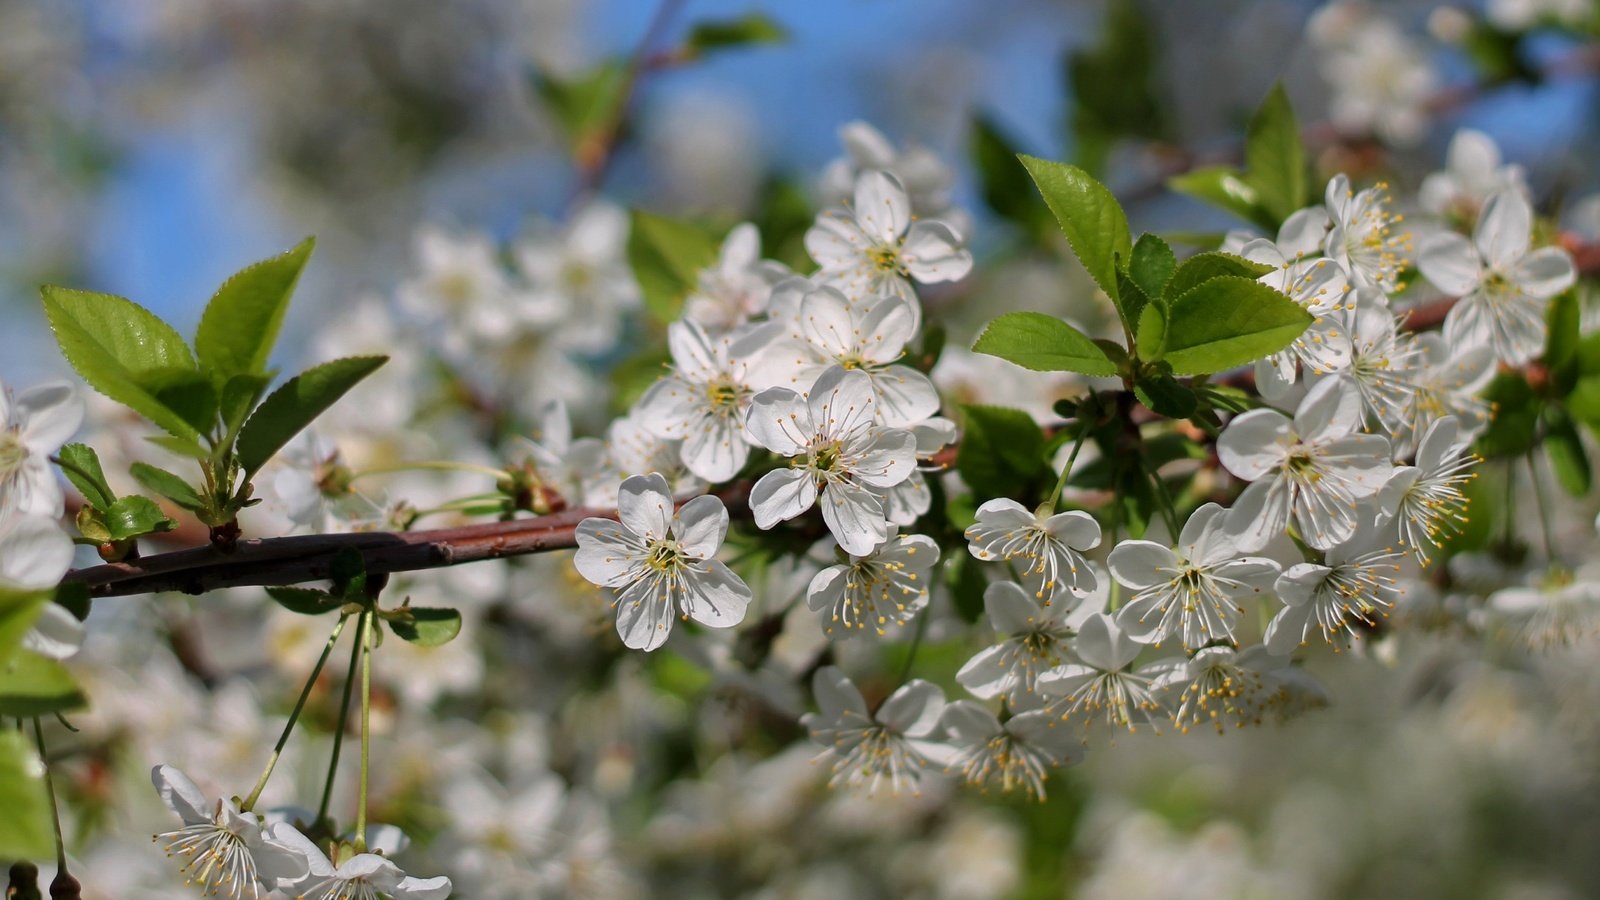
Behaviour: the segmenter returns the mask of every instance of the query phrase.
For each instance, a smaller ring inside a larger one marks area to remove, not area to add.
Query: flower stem
[[[1047,500],[1047,509],[1043,512],[1048,515],[1053,513],[1073,469],[1073,465],[1084,442],[1089,429],[1089,422],[1081,422],[1068,459],[1060,473],[1058,479]]]
[[[1141,460],[1141,467],[1151,480],[1162,512],[1169,528],[1173,541],[1178,541],[1180,530],[1176,509],[1171,496],[1164,482],[1154,467]]]
[[[371,646],[373,615],[370,609],[363,615],[358,641],[361,648],[361,742],[357,820],[355,832],[355,845],[358,853],[366,852],[366,833],[370,760],[371,665]]]
[[[240,812],[249,812],[258,800],[274,769],[315,684],[347,622],[348,615],[341,617],[333,629],[318,660],[306,681],[264,769],[250,794],[240,804]]]
[[[1540,520],[1542,536],[1546,559],[1552,563],[1556,560],[1553,551],[1552,529],[1541,478],[1535,464],[1531,450],[1526,458]]]
[[[47,761],[46,748],[39,719],[36,716],[33,720],[33,727],[36,744],[41,763],[44,767],[44,778],[51,810],[57,861],[58,878],[67,872],[67,861],[57,799],[53,784],[52,770]]]
[[[919,649],[930,617],[928,611],[924,610],[918,621],[915,631],[898,679],[900,684],[904,684],[911,671],[913,663]]]
[[[326,822],[342,747],[343,738],[347,729],[348,717],[357,670],[357,665],[363,653],[359,637],[352,647],[351,657],[344,688],[325,784],[316,819],[313,824],[319,826]],[[367,612],[358,614],[365,619]]]
[[[507,472],[487,466],[457,461],[441,460],[439,461],[421,461],[369,468],[349,475],[349,482],[374,475],[391,474],[411,471],[434,470],[461,471],[481,474],[498,479],[510,477]]]

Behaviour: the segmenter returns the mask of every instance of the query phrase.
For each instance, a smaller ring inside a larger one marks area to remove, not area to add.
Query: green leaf
[[[1275,228],[1259,205],[1259,193],[1235,170],[1225,165],[1199,168],[1170,178],[1167,182],[1168,187],[1177,192],[1203,201],[1268,229]]]
[[[115,492],[108,486],[96,451],[81,442],[63,445],[57,455],[63,473],[90,506],[98,510],[103,510],[115,500]]]
[[[984,597],[989,581],[983,570],[983,564],[969,554],[953,554],[946,568],[946,578],[950,587],[953,605],[960,616],[969,623],[976,623],[984,616]]]
[[[532,77],[533,88],[547,110],[566,135],[573,155],[580,165],[587,166],[595,162],[605,137],[618,118],[627,92],[629,66],[625,60],[616,58],[602,62],[587,72],[572,78],[562,78],[549,73],[537,72]]]
[[[286,253],[252,264],[227,279],[210,300],[201,317],[195,340],[195,350],[202,368],[212,376],[219,388],[235,375],[260,375],[265,372],[268,359],[278,336],[295,287],[302,271],[314,248],[314,239],[308,238]]]
[[[1128,271],[1129,278],[1136,283],[1147,298],[1160,299],[1165,296],[1165,288],[1175,273],[1176,261],[1174,253],[1166,242],[1154,234],[1145,233],[1141,235],[1132,248]]]
[[[51,591],[24,591],[0,585],[0,667],[6,665],[37,618],[46,603],[50,602]]]
[[[718,241],[704,230],[692,224],[634,210],[627,246],[628,259],[639,285],[647,308],[662,322],[670,322],[679,316],[684,300],[697,286],[700,271],[715,262],[719,249]]]
[[[1163,140],[1169,136],[1168,117],[1158,89],[1160,50],[1154,38],[1158,31],[1134,0],[1113,0],[1107,5],[1100,38],[1094,45],[1070,53],[1066,66],[1072,100],[1071,130],[1079,161],[1089,171],[1101,171],[1110,152],[1119,139]]]
[[[1198,399],[1193,389],[1164,374],[1141,377],[1135,384],[1135,394],[1139,402],[1155,413],[1173,419],[1186,419],[1193,415],[1198,407]]]
[[[977,497],[985,498],[1022,496],[1035,481],[1050,475],[1045,457],[1045,440],[1039,427],[1027,413],[1011,408],[975,405],[962,405],[964,430],[957,457],[957,469]]]
[[[1160,360],[1165,353],[1169,313],[1163,303],[1151,303],[1145,305],[1137,322],[1135,344],[1137,354],[1140,359],[1149,362]]]
[[[1108,189],[1081,168],[1021,154],[1019,156],[1083,265],[1095,281],[1114,301],[1118,299],[1117,272],[1131,260],[1132,242],[1126,217],[1120,205]]]
[[[403,608],[410,613],[410,622],[403,619],[390,620],[391,630],[402,639],[420,646],[432,647],[447,643],[459,634],[462,623],[461,615],[457,610],[448,608],[408,607]]]
[[[1581,372],[1580,345],[1582,340],[1581,327],[1581,312],[1576,291],[1569,290],[1554,298],[1547,310],[1547,338],[1544,359],[1558,396],[1565,396],[1573,390]]]
[[[31,651],[24,650],[14,655],[6,665],[0,668],[0,716],[19,718],[30,718],[83,708],[87,702],[68,671],[60,662]]]
[[[192,511],[203,511],[209,506],[196,490],[178,475],[143,462],[135,462],[130,465],[130,473],[134,479],[147,489],[173,502],[182,508]]]
[[[345,605],[345,599],[327,592],[313,589],[293,587],[269,587],[265,589],[273,600],[286,609],[297,614],[315,616],[337,610]]]
[[[6,813],[0,816],[0,858],[19,859],[52,857],[54,851],[52,814],[44,781],[44,767],[37,754],[19,730],[6,729],[0,732],[0,809]]]
[[[176,455],[182,456],[199,460],[208,460],[211,454],[195,441],[177,437],[168,434],[146,436],[144,440]]]
[[[759,11],[750,11],[739,17],[731,19],[699,22],[693,25],[685,42],[685,49],[693,56],[699,56],[709,51],[744,47],[761,44],[775,44],[784,42],[790,37],[786,29],[769,16]]]
[[[1506,373],[1495,376],[1482,395],[1493,404],[1494,416],[1477,441],[1476,452],[1485,457],[1519,456],[1531,450],[1537,442],[1538,430],[1543,404],[1521,373]]]
[[[1239,256],[1221,252],[1213,251],[1197,254],[1184,261],[1174,273],[1165,290],[1166,299],[1171,301],[1209,279],[1224,276],[1236,276],[1254,280],[1273,271],[1273,267],[1251,261]]]
[[[1018,153],[1015,145],[990,117],[980,116],[973,123],[971,150],[984,201],[999,216],[1019,226],[1029,235],[1036,238],[1045,233],[1050,219],[1037,203],[1034,185],[1023,168],[1017,165]]]
[[[1275,220],[1273,231],[1291,214],[1303,206],[1307,197],[1307,163],[1295,115],[1283,86],[1279,82],[1270,92],[1248,125],[1245,151],[1246,179],[1256,193],[1259,206]]]
[[[1543,444],[1547,458],[1558,483],[1570,494],[1575,497],[1587,496],[1592,484],[1591,468],[1581,436],[1573,421],[1557,407],[1548,407],[1545,416],[1545,432]]]
[[[240,432],[236,447],[239,463],[247,475],[252,475],[297,434],[353,387],[387,361],[386,355],[338,359],[309,369],[291,379],[271,394],[252,414]]]
[[[1117,374],[1116,365],[1099,346],[1076,328],[1054,317],[1039,312],[1015,312],[1004,314],[990,322],[973,346],[975,352],[996,356],[1034,371],[1070,371],[1082,374],[1104,376]]]
[[[142,378],[164,379],[155,373],[170,369],[194,370],[194,359],[178,333],[149,311],[121,297],[47,286],[41,290],[45,312],[64,356],[82,378],[99,392],[136,411],[177,438],[197,444],[201,437],[194,425],[141,384]]]
[[[1223,276],[1209,279],[1173,300],[1167,327],[1164,359],[1178,375],[1189,375],[1216,372],[1246,364],[1287,347],[1314,319],[1309,313],[1283,294],[1252,279],[1236,276]]]
[[[197,370],[177,367],[165,367],[137,375],[137,385],[152,396],[163,406],[175,413],[198,432],[203,434],[209,432],[216,422],[217,408],[217,393],[211,379]]]
[[[175,528],[177,523],[166,516],[154,501],[139,495],[130,495],[116,500],[105,512],[104,521],[112,540],[120,541],[148,534],[169,531]]]

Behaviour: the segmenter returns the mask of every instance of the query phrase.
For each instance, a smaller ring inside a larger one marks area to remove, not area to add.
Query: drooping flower
[[[1125,727],[1131,731],[1148,722],[1161,705],[1152,690],[1152,684],[1171,664],[1163,661],[1135,670],[1129,668],[1141,651],[1141,646],[1122,630],[1111,616],[1102,613],[1087,617],[1071,643],[1071,651],[1079,662],[1068,663],[1040,673],[1036,681],[1037,690],[1058,699],[1047,707],[1065,719],[1081,715],[1087,723],[1101,716],[1108,725]]]
[[[959,700],[946,705],[941,722],[954,751],[948,768],[960,773],[967,783],[985,790],[997,785],[1003,793],[1026,789],[1041,801],[1045,799],[1045,784],[1052,769],[1073,764],[1083,759],[1083,741],[1074,729],[1062,726],[1057,717],[1044,710],[1033,710],[1015,715],[1002,724],[992,712],[971,700]]]
[[[1241,551],[1257,550],[1293,523],[1303,541],[1324,550],[1351,538],[1358,523],[1356,502],[1377,492],[1391,470],[1389,441],[1380,436],[1360,433],[1361,407],[1359,396],[1331,378],[1316,385],[1301,402],[1292,420],[1273,409],[1256,409],[1238,416],[1223,431],[1217,446],[1219,461],[1231,474],[1253,483],[1243,492],[1228,515],[1227,527]]]
[[[1237,727],[1260,724],[1269,712],[1286,715],[1299,709],[1326,703],[1311,684],[1297,678],[1288,657],[1273,654],[1262,644],[1240,650],[1220,645],[1205,648],[1169,670],[1157,683],[1158,690],[1176,696],[1171,705],[1174,724],[1185,734],[1190,727],[1211,722],[1220,734],[1228,724]]]
[[[901,686],[884,701],[875,714],[869,713],[862,694],[845,674],[834,666],[824,666],[813,677],[813,691],[819,712],[806,714],[800,719],[815,741],[828,748],[834,759],[833,774],[829,784],[863,788],[870,794],[886,787],[891,794],[917,790],[930,762],[944,759],[948,755],[938,740],[939,721],[946,701],[938,686],[917,678]]]
[[[805,397],[785,388],[770,388],[752,398],[746,429],[763,447],[792,460],[790,467],[766,473],[752,489],[750,503],[756,524],[764,530],[801,514],[820,501],[824,521],[840,546],[853,555],[864,556],[889,536],[884,500],[878,490],[894,487],[909,478],[916,466],[916,440],[910,432],[876,425],[874,409],[877,401],[868,375],[834,366],[825,371]]]
[[[710,627],[728,628],[741,622],[752,595],[746,583],[714,557],[728,529],[728,514],[720,498],[710,495],[698,496],[676,511],[664,477],[656,473],[626,478],[618,492],[618,521],[591,517],[578,524],[575,566],[588,581],[613,591],[613,604],[618,611],[617,629],[626,647],[653,651],[667,640],[674,617],[680,613]]]
[[[975,696],[986,699],[1002,695],[1013,709],[1026,709],[1039,704],[1035,694],[1039,673],[1067,663],[1067,648],[1076,626],[1088,614],[1099,612],[1099,605],[1089,602],[1087,593],[1059,592],[1053,602],[1043,603],[1022,587],[1012,582],[994,582],[984,592],[985,615],[1002,641],[981,651],[968,660],[957,673],[956,680]]]
[[[997,498],[984,502],[977,511],[975,523],[967,528],[964,535],[969,543],[969,552],[980,561],[1019,561],[1025,564],[1020,578],[1037,600],[1047,604],[1060,590],[1093,590],[1096,584],[1095,575],[1082,553],[1100,544],[1101,528],[1093,517],[1083,511],[1069,511],[1045,515],[1030,511],[1014,500]]]
[[[848,563],[826,567],[812,579],[807,590],[807,606],[821,614],[822,627],[827,634],[860,635],[870,630],[881,636],[892,626],[904,626],[928,605],[929,597],[930,571],[940,557],[939,547],[931,538],[921,535],[891,535],[886,542],[864,556],[851,556]]]
[[[383,897],[392,900],[444,900],[452,894],[452,881],[446,876],[423,878],[408,875],[382,852],[364,852],[351,854],[336,865],[323,850],[287,823],[275,823],[268,828],[269,838],[293,850],[305,865],[304,874],[288,888],[297,900],[378,900]]]
[[[1242,603],[1269,588],[1281,569],[1267,558],[1244,556],[1226,527],[1228,510],[1211,502],[1195,510],[1184,524],[1175,549],[1149,540],[1125,540],[1111,552],[1107,563],[1115,580],[1135,591],[1132,599],[1117,614],[1118,625],[1137,640],[1155,644],[1177,634],[1186,649],[1193,650],[1219,639],[1233,640],[1236,620],[1244,611]]]
[[[1277,579],[1273,590],[1286,606],[1270,621],[1263,641],[1269,652],[1285,657],[1305,642],[1315,628],[1328,643],[1347,643],[1355,634],[1356,623],[1370,625],[1394,607],[1399,593],[1396,580],[1402,553],[1392,547],[1374,544],[1376,526],[1369,525],[1350,540],[1327,551],[1322,564],[1306,562],[1290,566]]]
[[[1571,256],[1562,247],[1545,247],[1530,251],[1533,212],[1527,198],[1518,190],[1503,190],[1488,199],[1471,240],[1454,232],[1436,233],[1425,240],[1417,263],[1422,275],[1442,291],[1460,297],[1447,315],[1443,333],[1449,343],[1461,346],[1488,344],[1499,360],[1518,366],[1537,356],[1543,347],[1546,329],[1545,309],[1551,299],[1573,285],[1577,272]]]
[[[1452,415],[1433,421],[1419,444],[1414,465],[1397,467],[1376,497],[1379,507],[1385,519],[1391,519],[1401,547],[1415,555],[1419,562],[1426,563],[1433,548],[1439,547],[1465,523],[1468,500],[1462,489],[1477,475],[1473,469],[1480,459],[1467,449],[1471,439],[1461,435],[1458,420]]]
[[[0,513],[12,511],[50,516],[61,515],[64,495],[48,460],[77,430],[83,419],[83,403],[69,384],[61,383],[39,385],[17,394],[0,382]]]
[[[164,803],[182,820],[182,828],[155,835],[155,841],[163,844],[168,856],[182,860],[181,874],[208,894],[257,900],[275,889],[293,884],[308,873],[308,865],[293,846],[277,835],[263,832],[261,819],[252,812],[241,812],[232,798],[209,801],[194,782],[174,767],[160,764],[152,769],[152,780]]]
[[[960,235],[944,222],[912,219],[911,204],[901,183],[893,176],[881,171],[863,171],[855,183],[853,208],[823,212],[805,236],[806,249],[821,268],[817,278],[853,296],[898,295],[915,304],[912,282],[931,283],[959,280],[971,270],[973,260]]]

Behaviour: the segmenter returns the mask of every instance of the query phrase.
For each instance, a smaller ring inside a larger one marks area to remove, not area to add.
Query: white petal
[[[710,627],[723,628],[731,627],[743,621],[752,596],[750,589],[743,580],[720,561],[710,560],[705,573],[693,573],[684,577],[685,595],[679,600],[684,612],[692,619]]]
[[[916,336],[917,314],[908,301],[901,297],[891,296],[869,301],[859,323],[861,349],[864,361],[879,364],[892,362],[902,355],[906,345]]]
[[[1280,413],[1269,409],[1257,409],[1243,414],[1233,419],[1222,432],[1217,443],[1218,460],[1231,474],[1248,481],[1259,479],[1273,470],[1282,462],[1283,454],[1280,443],[1288,438],[1291,432],[1291,422]]]
[[[865,488],[841,481],[830,484],[822,491],[820,502],[823,518],[834,538],[845,551],[856,556],[865,556],[888,538],[888,527],[880,498]],[[752,508],[756,501],[752,492]]]
[[[1300,403],[1294,418],[1294,430],[1303,441],[1342,437],[1358,430],[1362,423],[1362,408],[1359,394],[1338,379],[1325,379],[1314,386]]]
[[[750,504],[754,519],[758,527],[764,530],[772,528],[777,522],[791,519],[802,514],[812,507],[817,497],[816,485],[810,474],[804,470],[791,468],[775,470],[767,473],[755,484],[751,492]]]
[[[27,590],[38,590],[55,586],[70,567],[74,553],[72,541],[51,516],[22,513],[4,514],[0,509],[0,584]]]
[[[1528,201],[1518,189],[1504,189],[1492,196],[1485,205],[1474,233],[1474,242],[1487,264],[1498,271],[1507,272],[1527,253],[1530,242],[1532,223],[1532,210]]]
[[[851,303],[843,294],[831,287],[818,287],[805,295],[800,310],[801,323],[806,339],[820,349],[830,358],[839,359],[855,356],[863,334],[857,325]]]
[[[65,608],[55,603],[49,603],[44,606],[29,632],[23,637],[23,646],[27,649],[54,660],[64,660],[76,655],[82,645],[85,634],[85,625]]]
[[[641,578],[628,585],[616,599],[617,631],[625,646],[634,649],[651,651],[661,646],[669,636],[675,614],[671,598],[650,578]]]
[[[157,765],[152,770],[152,781],[162,801],[187,825],[191,825],[212,822],[215,803],[209,802],[198,786],[181,771],[169,765]]]
[[[631,476],[623,481],[618,493],[618,516],[623,525],[635,534],[647,540],[658,540],[666,537],[673,512],[673,502],[666,479],[657,472],[646,475]]]
[[[1545,247],[1532,252],[1517,263],[1510,275],[1512,281],[1526,293],[1540,299],[1548,299],[1570,288],[1576,280],[1576,269],[1571,254],[1559,247]]]
[[[677,377],[670,377],[659,380],[649,387],[634,406],[630,416],[653,434],[672,439],[684,438],[699,421],[707,405],[704,387]]]
[[[638,538],[620,523],[609,519],[593,517],[581,521],[576,530],[577,550],[574,556],[574,565],[587,581],[603,587],[622,587],[633,579],[634,568],[644,555],[644,547]]]
[[[959,700],[947,704],[943,711],[941,724],[949,735],[960,743],[971,745],[981,745],[1002,731],[1001,726],[994,714],[980,704],[967,700]]]
[[[1484,274],[1479,254],[1467,238],[1453,232],[1440,232],[1423,239],[1417,261],[1420,272],[1431,283],[1446,294],[1461,296],[1475,289],[1482,280]]]
[[[1283,655],[1292,653],[1303,642],[1306,631],[1310,624],[1314,609],[1309,604],[1302,606],[1287,606],[1280,610],[1269,623],[1263,640],[1266,647],[1273,654]]]
[[[37,453],[46,454],[53,453],[76,433],[84,416],[84,405],[72,386],[65,383],[51,383],[30,388],[17,395],[15,414],[24,423],[20,435],[24,444]]]
[[[1120,583],[1135,590],[1140,590],[1170,581],[1173,575],[1159,571],[1163,568],[1171,568],[1177,566],[1177,557],[1168,547],[1146,540],[1125,540],[1114,547],[1107,560],[1107,564],[1114,578]]]
[[[758,444],[782,456],[792,457],[805,452],[814,429],[812,418],[804,399],[796,392],[783,388],[770,388],[755,395],[746,417],[746,429]]]
[[[1227,532],[1241,550],[1252,551],[1265,546],[1269,541],[1285,532],[1289,518],[1288,498],[1281,478],[1255,482],[1244,490],[1229,511],[1226,522]]]
[[[856,181],[853,212],[863,231],[878,244],[891,244],[897,242],[910,223],[910,203],[905,191],[896,178],[882,171],[869,171],[861,174]]]
[[[903,365],[892,365],[870,374],[877,396],[877,414],[884,424],[894,427],[906,426],[923,421],[940,410],[941,400],[934,383],[921,372]]]
[[[831,366],[820,375],[808,394],[807,405],[811,420],[819,431],[831,438],[837,439],[870,425],[874,419],[875,395],[869,375],[859,370],[846,370],[839,366]]]
[[[1007,664],[1006,646],[996,645],[984,649],[967,661],[955,675],[957,682],[975,696],[987,699],[1012,691],[1017,680],[1017,675]]]
[[[814,698],[823,716],[830,719],[836,719],[847,713],[857,714],[865,720],[867,713],[865,701],[853,682],[837,667],[829,665],[818,669],[813,678],[812,684]]]
[[[748,461],[749,445],[745,437],[745,430],[737,418],[728,416],[706,415],[695,422],[684,439],[681,452],[685,466],[695,475],[712,483],[724,482],[733,478]]]
[[[715,555],[728,529],[729,516],[725,506],[720,498],[710,495],[703,495],[687,502],[678,510],[671,527],[674,536],[688,555],[700,559],[709,559]]]
[[[1041,608],[1022,586],[1011,582],[996,582],[989,585],[984,592],[984,602],[985,612],[990,622],[998,633],[1004,635],[1024,634],[1036,630],[1044,618]]]
[[[973,268],[973,255],[961,246],[960,236],[945,223],[934,221],[919,221],[911,226],[901,253],[903,263],[908,273],[920,283],[933,283],[955,281],[965,277]]]
[[[937,686],[921,679],[914,679],[893,692],[884,702],[876,714],[877,721],[894,731],[907,736],[916,737],[926,736],[935,730],[945,705],[944,695]]]
[[[452,881],[446,876],[440,876],[424,879],[411,876],[406,876],[398,882],[391,894],[397,900],[445,900],[450,896],[452,889]]]
[[[1065,545],[1079,551],[1087,551],[1099,545],[1102,534],[1098,522],[1088,513],[1081,511],[1068,511],[1052,515],[1044,524],[1044,529]]]

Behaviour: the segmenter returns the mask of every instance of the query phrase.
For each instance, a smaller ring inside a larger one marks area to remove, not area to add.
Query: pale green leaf
[[[1215,372],[1247,364],[1285,348],[1311,324],[1313,317],[1287,296],[1259,282],[1241,276],[1219,276],[1203,282],[1172,301],[1166,332],[1164,359],[1178,375],[1189,375]]]
[[[279,333],[297,281],[314,247],[314,240],[309,238],[285,253],[248,266],[225,281],[209,302],[202,316],[195,339],[195,351],[203,368],[221,385],[234,375],[259,375],[265,372],[268,359]]]
[[[1117,272],[1128,265],[1132,252],[1132,242],[1126,217],[1120,205],[1108,189],[1081,168],[1021,154],[1021,160],[1056,218],[1074,251],[1095,282],[1114,300],[1118,297]]]
[[[291,379],[268,396],[254,412],[239,433],[236,449],[239,463],[247,476],[252,475],[297,434],[353,387],[387,361],[385,355],[339,359],[309,369]]]
[[[1087,336],[1072,326],[1054,317],[1039,312],[1015,312],[1005,314],[990,322],[973,346],[974,351],[998,357],[1036,371],[1068,371],[1091,375],[1116,375],[1117,365]]]

